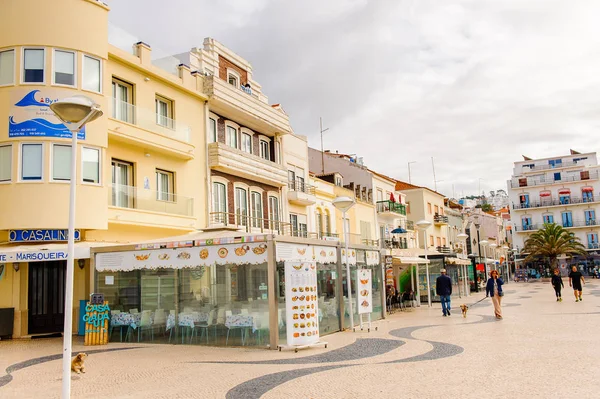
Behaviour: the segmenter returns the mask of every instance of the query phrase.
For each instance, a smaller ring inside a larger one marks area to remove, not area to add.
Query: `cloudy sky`
[[[514,161],[522,160],[521,156],[542,157],[567,154],[570,148],[582,151],[596,151],[600,119],[600,41],[600,1],[531,0],[216,0],[111,0],[110,21],[155,47],[175,53],[202,46],[203,37],[215,38],[251,62],[256,80],[261,84],[271,103],[282,103],[296,133],[308,136],[310,145],[319,148],[319,116],[330,130],[324,135],[325,148],[360,155],[371,169],[401,179],[408,180],[407,161],[416,161],[411,167],[412,183],[434,187],[431,157],[434,157],[438,190],[448,195],[476,194],[480,184],[482,191],[505,188]]]

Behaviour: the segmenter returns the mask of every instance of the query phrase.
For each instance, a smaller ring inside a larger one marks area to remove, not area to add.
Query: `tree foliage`
[[[558,225],[554,224],[545,224],[543,228],[530,235],[528,239],[525,241],[523,250],[521,252],[527,255],[524,262],[530,262],[539,257],[546,258],[549,260],[552,269],[557,268],[557,258],[562,254],[569,256],[576,255],[588,256],[585,250],[585,246],[581,243],[580,239],[571,232]]]

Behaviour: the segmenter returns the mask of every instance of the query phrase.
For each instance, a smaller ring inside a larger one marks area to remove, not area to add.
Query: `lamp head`
[[[490,248],[494,248],[498,247],[498,245],[494,243],[492,243],[488,246],[490,246]]]
[[[486,240],[481,240],[480,243],[481,245],[485,246],[489,244],[490,243]]]
[[[423,219],[423,220],[418,221],[414,224],[416,225],[418,229],[424,230],[433,224],[430,221],[426,220]]]
[[[336,197],[332,202],[332,203],[336,209],[341,210],[339,211],[345,212],[349,210],[355,203],[354,199],[353,199],[349,197],[343,196],[341,197]]]
[[[468,235],[464,233],[461,233],[457,235],[457,238],[462,241],[464,241],[469,237]]]
[[[72,124],[78,124],[84,121],[87,123],[92,121],[102,116],[103,112],[100,110],[99,105],[95,104],[93,100],[88,97],[80,95],[77,95],[54,102],[49,107],[62,122]]]

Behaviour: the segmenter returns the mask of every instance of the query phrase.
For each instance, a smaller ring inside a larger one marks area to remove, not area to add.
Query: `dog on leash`
[[[467,312],[469,308],[466,304],[464,304],[460,305],[460,306],[462,313],[463,318],[466,318],[467,316]]]
[[[85,359],[88,355],[85,353],[78,353],[73,359],[71,363],[71,370],[77,373],[77,374],[84,373],[85,373],[85,364],[84,366]]]

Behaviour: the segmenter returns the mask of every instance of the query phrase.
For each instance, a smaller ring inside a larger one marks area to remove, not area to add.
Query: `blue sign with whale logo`
[[[17,100],[12,110],[12,115],[9,116],[9,137],[46,137],[71,138],[71,133],[68,129],[54,114],[49,107],[53,102],[59,101],[56,91],[48,91],[45,95],[38,89],[27,92],[24,96],[17,94]],[[85,126],[78,134],[78,140],[85,140]]]

